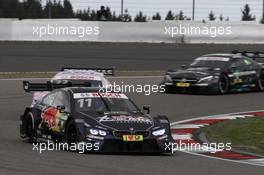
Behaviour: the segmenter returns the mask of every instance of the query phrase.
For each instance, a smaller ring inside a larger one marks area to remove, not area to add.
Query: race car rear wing
[[[51,91],[55,89],[63,88],[68,87],[91,87],[91,83],[87,82],[80,83],[76,83],[68,82],[64,84],[56,84],[49,81],[48,81],[45,83],[32,83],[28,81],[23,81],[23,88],[25,92],[40,91]]]
[[[231,52],[234,54],[240,54],[248,57],[254,60],[258,58],[264,58],[264,52],[258,51],[239,51],[235,50]]]
[[[97,72],[102,73],[107,76],[114,76],[115,74],[115,69],[113,68],[86,68],[70,67],[63,67],[62,66],[61,71],[70,70],[92,70]]]

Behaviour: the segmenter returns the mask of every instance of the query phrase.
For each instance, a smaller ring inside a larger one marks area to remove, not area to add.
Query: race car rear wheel
[[[173,87],[166,85],[165,85],[164,89],[165,89],[164,93],[172,93],[173,91]]]
[[[22,137],[24,141],[31,143],[35,142],[36,138],[36,133],[35,129],[34,122],[33,114],[30,112],[28,112],[28,113],[24,115],[21,122],[22,122],[21,126],[23,131],[24,137],[20,136]]]
[[[218,82],[218,88],[219,94],[224,94],[228,93],[229,89],[229,80],[228,78],[225,74],[221,74],[221,75]]]

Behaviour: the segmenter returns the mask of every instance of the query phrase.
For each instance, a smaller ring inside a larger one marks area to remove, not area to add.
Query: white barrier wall
[[[23,20],[21,21],[13,21],[12,24],[11,36],[10,40],[17,41],[98,41],[98,36],[100,35],[97,35],[91,32],[90,33],[86,35],[82,35],[85,31],[79,29],[95,28],[93,27],[98,26],[98,22],[90,22],[88,23],[76,20]],[[1,28],[0,31],[0,40],[2,40]]]
[[[12,38],[12,20],[0,20],[0,40],[11,40]]]
[[[122,22],[103,22],[81,21],[74,19],[54,19],[28,20],[0,19],[0,40],[21,41],[83,41],[106,42],[128,42],[173,43],[244,43],[255,44],[257,43],[264,44],[264,25],[255,23],[241,22],[236,23],[226,22],[212,22],[208,23],[185,21],[156,21],[144,23],[138,23],[132,22],[128,23]],[[217,30],[217,34],[215,35],[216,30]]]

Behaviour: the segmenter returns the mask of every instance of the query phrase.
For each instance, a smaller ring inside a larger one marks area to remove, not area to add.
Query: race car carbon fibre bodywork
[[[55,142],[74,143],[85,143],[96,144],[96,149],[88,150],[86,152],[103,152],[118,153],[122,152],[129,153],[170,153],[171,150],[166,150],[166,145],[170,144],[173,140],[170,129],[170,122],[166,116],[162,116],[150,117],[149,112],[143,113],[125,94],[119,93],[104,93],[101,88],[91,87],[70,87],[57,89],[53,86],[54,90],[50,92],[40,101],[30,107],[26,108],[21,118],[20,133],[22,139],[33,142],[45,139]],[[40,89],[44,90],[47,85],[46,83],[35,85],[25,81],[24,88],[27,92],[39,90]],[[150,109],[145,107],[147,111]]]
[[[189,66],[182,66],[182,68],[177,70],[168,70],[161,84],[165,85],[166,92],[177,92],[192,93],[215,94],[225,94],[229,92],[237,92],[255,90],[264,91],[264,69],[263,64],[256,61],[256,58],[264,58],[259,54],[264,54],[260,52],[240,52],[236,51],[230,54],[212,54],[204,55],[195,59]]]

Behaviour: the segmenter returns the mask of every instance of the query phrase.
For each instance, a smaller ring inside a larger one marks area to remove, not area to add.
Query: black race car
[[[136,153],[140,152],[147,153],[163,153],[171,151],[165,148],[173,141],[170,129],[170,122],[166,116],[161,116],[151,117],[149,114],[149,107],[144,107],[145,114],[123,93],[104,93],[103,88],[93,87],[67,87],[73,84],[66,84],[62,85],[47,83],[30,83],[24,80],[24,90],[27,92],[44,90],[45,91],[55,89],[42,98],[42,100],[31,106],[26,108],[21,118],[20,133],[22,139],[31,142],[36,142],[45,140],[49,140],[55,143],[67,143],[68,145],[84,143],[90,144],[89,148],[84,151],[87,152],[129,152]]]
[[[165,86],[165,92],[184,92],[212,94],[225,94],[229,92],[236,92],[253,90],[257,90],[264,91],[264,68],[262,64],[255,60],[259,58],[264,58],[263,53],[259,52],[245,52],[234,51],[229,54],[212,54],[204,55],[200,57],[195,59],[189,66],[182,66],[182,68],[178,70],[168,70],[161,84]]]

